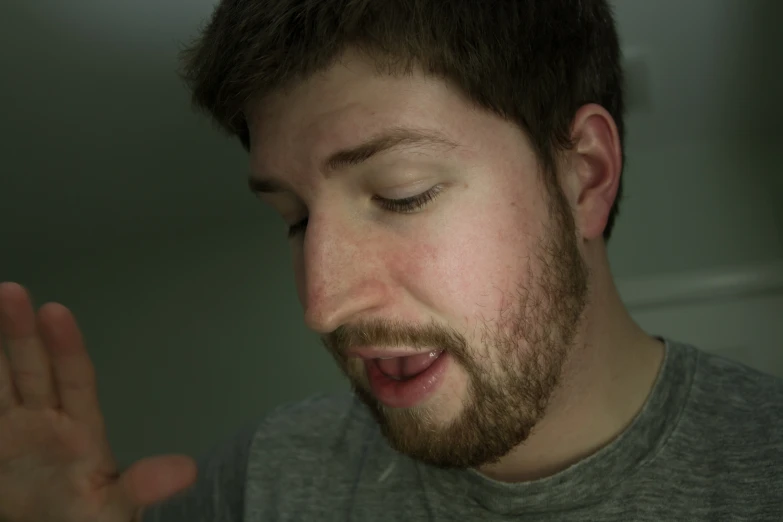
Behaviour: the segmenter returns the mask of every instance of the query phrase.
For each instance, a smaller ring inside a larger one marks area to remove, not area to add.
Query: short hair
[[[416,67],[455,86],[471,102],[519,126],[528,136],[548,182],[556,176],[558,155],[571,148],[570,127],[577,110],[588,102],[602,105],[612,117],[619,131],[621,147],[624,141],[624,83],[620,48],[613,11],[606,0],[221,0],[200,36],[182,52],[183,76],[196,107],[207,112],[222,129],[239,138],[246,151],[251,147],[245,104],[285,88],[333,65],[348,48],[356,49],[373,59],[381,73],[408,74]],[[618,212],[623,177],[602,236],[608,241]]]

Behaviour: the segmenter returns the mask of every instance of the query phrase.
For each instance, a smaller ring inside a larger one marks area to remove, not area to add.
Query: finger
[[[182,455],[166,455],[146,458],[135,463],[122,474],[111,492],[112,499],[115,505],[120,506],[127,511],[135,511],[140,507],[146,507],[163,501],[190,487],[197,479],[197,467],[195,461],[190,457]]]
[[[100,442],[105,442],[105,426],[98,398],[95,370],[84,344],[84,340],[76,321],[69,309],[58,303],[48,303],[39,309],[38,320],[40,334],[51,358],[55,384],[61,410],[74,420],[84,423]]]
[[[0,416],[9,409],[19,404],[19,398],[12,380],[10,366],[10,362],[6,356],[2,343],[2,338],[8,336],[5,325],[10,322],[5,311],[6,307],[11,307],[5,303],[13,297],[6,297],[6,294],[17,292],[15,283],[2,283],[0,286]]]
[[[15,283],[5,283],[3,287],[3,297],[2,328],[6,341],[12,381],[21,403],[27,407],[37,409],[56,407],[58,403],[54,388],[49,357],[38,334],[33,306],[28,293],[22,286]]]

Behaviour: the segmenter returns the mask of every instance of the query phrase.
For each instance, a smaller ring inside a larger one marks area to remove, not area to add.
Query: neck
[[[515,448],[498,463],[482,467],[479,471],[490,478],[505,482],[518,482],[538,479],[552,475],[589,456],[608,444],[627,428],[643,406],[652,388],[663,360],[664,348],[661,342],[647,335],[633,320],[622,302],[605,261],[594,263],[591,274],[591,293],[580,331],[562,373],[561,384],[551,398],[546,414],[523,444]]]

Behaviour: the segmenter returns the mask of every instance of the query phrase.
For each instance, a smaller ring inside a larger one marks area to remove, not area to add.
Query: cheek
[[[509,290],[513,288],[520,267],[514,265],[513,259],[523,257],[511,255],[511,246],[497,236],[488,235],[465,236],[465,241],[432,242],[417,244],[404,253],[390,257],[388,266],[397,276],[398,282],[416,301],[429,307],[431,312],[454,326],[472,326],[478,321],[492,321],[509,302]]]

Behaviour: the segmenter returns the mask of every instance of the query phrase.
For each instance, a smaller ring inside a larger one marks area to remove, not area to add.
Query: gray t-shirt
[[[143,522],[396,521],[604,521],[783,521],[783,381],[684,344],[668,341],[664,363],[647,403],[628,429],[602,450],[551,477],[526,483],[508,484],[493,481],[471,470],[449,471],[427,466],[391,450],[365,406],[350,394],[318,397],[278,409],[242,430],[230,443],[221,445],[199,464],[199,478],[192,488],[147,512]]]

